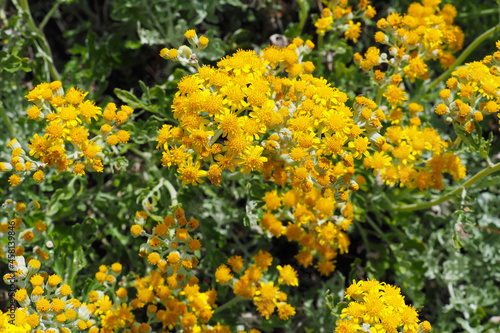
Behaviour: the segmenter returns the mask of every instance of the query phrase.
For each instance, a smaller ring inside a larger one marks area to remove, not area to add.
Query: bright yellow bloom
[[[179,166],[178,171],[180,175],[178,178],[181,180],[183,185],[190,184],[195,186],[199,183],[203,183],[203,180],[199,179],[202,177],[206,177],[208,174],[205,170],[200,170],[200,162],[198,161],[193,164],[191,157],[190,159],[184,163]]]
[[[216,281],[222,284],[224,284],[226,283],[233,278],[233,274],[231,272],[230,268],[225,265],[222,265],[218,267],[215,274]]]
[[[278,265],[277,268],[280,274],[280,276],[278,280],[278,283],[283,284],[285,284],[293,286],[298,286],[298,282],[297,273],[290,265],[286,265],[284,266]]]
[[[262,152],[263,152],[264,148],[260,146],[250,146],[243,152],[238,155],[239,159],[238,164],[241,168],[241,172],[244,173],[249,174],[250,172],[255,170],[260,171],[263,165],[268,159],[265,157],[261,156]]]

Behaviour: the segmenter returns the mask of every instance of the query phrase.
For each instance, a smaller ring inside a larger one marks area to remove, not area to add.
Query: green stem
[[[500,8],[497,8],[493,9],[486,9],[475,12],[467,12],[461,13],[457,15],[458,18],[462,18],[476,16],[481,16],[493,14],[498,13],[500,13]]]
[[[406,212],[411,212],[411,211],[427,209],[431,207],[442,203],[450,199],[454,196],[460,193],[466,188],[469,187],[483,178],[495,172],[500,170],[500,162],[494,165],[490,165],[469,179],[465,183],[446,194],[432,201],[427,202],[418,204],[413,204],[401,206],[394,206],[391,208],[395,211]]]
[[[220,306],[216,309],[214,310],[213,315],[215,315],[232,306],[246,299],[240,296],[237,296],[232,299],[224,304]]]
[[[20,0],[20,4],[15,1],[16,5],[20,11],[26,13],[28,27],[33,33],[37,35],[40,45],[36,45],[42,50],[39,50],[41,54],[45,54],[44,55],[45,62],[48,67],[50,74],[54,80],[60,80],[60,75],[55,67],[53,60],[52,53],[47,40],[42,30],[37,27],[34,21],[30,11],[29,5],[27,0]]]
[[[42,32],[45,26],[48,22],[54,13],[58,8],[62,1],[63,0],[57,0],[52,7],[46,15],[40,24],[38,28]]]
[[[323,41],[324,37],[321,33],[318,37],[318,50],[320,50],[320,52],[323,48]]]
[[[442,81],[449,76],[456,67],[463,63],[470,53],[476,49],[481,43],[492,35],[499,31],[500,31],[500,24],[492,28],[491,28],[475,39],[462,53],[451,66],[429,85],[427,89],[428,91],[432,91],[438,83]]]
[[[163,183],[169,192],[172,202],[172,206],[176,206],[178,205],[177,192],[176,190],[171,183],[167,180],[166,179]]]
[[[12,136],[12,138],[15,138],[15,131],[9,118],[10,117],[8,117],[2,102],[0,100],[0,114],[1,114],[5,124]]]
[[[381,101],[383,94],[383,93],[387,86],[387,84],[384,85],[379,87],[377,93],[376,99],[375,102],[378,105],[376,106],[380,106]]]
[[[302,35],[302,31],[306,21],[308,12],[306,5],[306,1],[304,0],[299,0],[300,9],[299,16],[300,14],[299,30],[299,34],[297,37],[301,36]]]
[[[143,206],[147,206],[145,205],[149,203],[149,198],[151,198],[154,194],[155,192],[159,191],[159,189],[165,185],[164,183],[164,179],[162,178],[160,178],[160,180],[158,184],[153,188],[143,200]]]

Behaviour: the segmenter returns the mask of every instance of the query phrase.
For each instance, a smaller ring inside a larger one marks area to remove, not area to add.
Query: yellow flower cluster
[[[382,146],[381,150],[364,159],[363,164],[367,169],[373,169],[374,175],[379,175],[384,183],[391,185],[395,185],[399,183],[400,187],[415,188],[426,190],[432,186],[435,190],[443,190],[443,173],[450,173],[456,182],[466,176],[466,169],[458,156],[451,152],[447,152],[448,142],[443,141],[436,130],[431,128],[420,129],[418,125],[407,126],[395,125],[387,128],[384,139],[388,140]],[[395,120],[394,111],[391,115]]]
[[[470,134],[476,129],[475,123],[481,121],[485,115],[497,114],[499,110],[500,100],[500,74],[499,70],[500,58],[500,40],[496,44],[498,51],[492,56],[486,56],[482,61],[469,63],[457,69],[452,73],[452,77],[446,82],[447,88],[440,91],[440,96],[444,102],[437,105],[435,109],[436,113],[445,117],[447,123],[457,123],[461,129]]]
[[[445,68],[449,67],[454,63],[455,59],[451,52],[459,50],[463,47],[464,35],[460,27],[452,24],[457,13],[453,5],[447,4],[440,8],[440,0],[423,0],[422,3],[415,2],[410,5],[407,12],[403,15],[396,12],[390,14],[385,18],[380,19],[377,23],[377,28],[382,29],[375,34],[375,41],[388,46],[390,57],[375,47],[370,47],[365,54],[364,57],[357,52],[354,56],[355,62],[365,71],[370,73],[375,83],[384,88],[398,86],[400,82],[394,82],[394,75],[409,78],[412,82],[416,79],[427,79],[429,75],[425,61],[439,59],[441,64]],[[385,62],[388,66],[386,73],[373,68]],[[393,106],[398,103],[390,102]]]
[[[296,38],[293,43],[283,49],[272,46],[264,49],[260,57],[253,51],[240,51],[221,60],[216,68],[203,66],[197,74],[184,77],[178,85],[179,89],[173,103],[174,117],[179,120],[180,126],[165,125],[158,131],[157,148],[163,148],[162,165],[168,167],[176,165],[182,183],[196,185],[208,177],[213,184],[220,185],[224,169],[233,172],[237,169],[246,174],[255,171],[262,173],[265,179],[270,180],[282,187],[289,185],[298,190],[309,192],[315,187],[326,188],[331,197],[335,194],[343,201],[347,201],[350,191],[359,188],[352,178],[354,174],[354,160],[369,155],[368,149],[377,148],[378,131],[382,127],[373,115],[374,120],[354,122],[352,109],[346,106],[347,95],[330,85],[323,79],[314,78],[310,73],[314,68],[311,63],[300,61],[304,54],[310,51],[313,45]],[[288,73],[288,77],[281,77],[277,75],[283,69]],[[371,107],[376,108],[372,100]]]
[[[357,9],[353,11],[352,7],[348,5],[348,0],[331,0],[329,1],[323,1],[327,6],[322,11],[322,16],[315,21],[316,32],[320,35],[324,35],[326,31],[333,31],[337,30],[344,33],[346,40],[351,40],[356,43],[361,33],[361,22],[354,23],[353,19],[362,18],[372,19],[376,14],[376,10],[370,4],[370,0],[361,0],[357,5]]]
[[[288,297],[286,293],[280,290],[280,285],[298,286],[298,281],[297,272],[290,265],[280,266],[276,267],[279,273],[278,282],[276,286],[273,281],[264,282],[264,274],[272,264],[273,258],[269,252],[260,250],[252,259],[255,262],[243,271],[244,261],[242,257],[236,255],[229,258],[227,263],[230,267],[224,264],[218,267],[215,273],[216,282],[223,284],[230,284],[233,289],[234,294],[249,300],[253,300],[253,302],[261,316],[267,319],[276,311],[280,319],[287,320],[295,314],[295,308],[286,302]],[[239,276],[237,279],[234,274]]]
[[[99,271],[95,275],[96,280],[101,284],[103,284],[106,286],[114,286],[117,276],[121,273],[122,269],[122,265],[119,263],[113,263],[115,264],[111,265],[111,269],[110,271],[106,265],[102,265],[99,267]]]
[[[335,268],[334,259],[338,252],[347,253],[349,239],[345,233],[352,221],[352,206],[349,202],[350,192],[359,190],[359,185],[355,173],[359,164],[379,175],[386,184],[410,187],[443,189],[442,173],[449,172],[457,180],[465,177],[465,168],[458,157],[445,151],[448,146],[432,128],[419,129],[420,121],[417,114],[424,109],[416,103],[408,104],[411,126],[404,128],[402,108],[394,108],[388,117],[371,99],[358,95],[352,109],[346,106],[347,95],[309,74],[308,63],[300,61],[311,46],[296,38],[293,43],[284,49],[271,46],[263,50],[261,57],[252,51],[240,51],[221,60],[216,68],[203,66],[197,74],[186,76],[179,83],[173,107],[174,117],[179,120],[180,126],[165,125],[158,131],[157,148],[163,148],[162,164],[167,167],[176,166],[182,184],[198,185],[207,176],[212,183],[220,186],[223,171],[248,173],[255,171],[262,173],[266,179],[288,190],[279,195],[275,192],[266,193],[267,212],[260,224],[276,238],[285,233],[290,241],[298,241],[302,248],[296,259],[306,267],[312,264],[315,255],[320,260],[316,266],[322,275],[329,275]],[[404,96],[405,92],[397,86],[402,80],[401,75],[394,75],[387,99],[394,104],[403,104],[397,94]],[[383,121],[390,121],[394,126],[388,128],[384,137],[380,133]],[[285,227],[280,220],[285,218],[292,222]],[[289,77],[281,77],[277,74],[284,69]]]
[[[350,301],[347,307],[343,309],[340,318],[337,322],[335,332],[342,333],[352,333],[361,331],[383,333],[390,333],[397,332],[402,328],[402,333],[423,333],[431,330],[431,326],[429,322],[425,321],[419,324],[418,313],[413,307],[405,304],[400,288],[387,284],[378,282],[376,279],[371,280],[354,282],[345,292],[345,298]]]
[[[112,146],[129,141],[130,133],[124,130],[119,130],[118,126],[125,122],[133,114],[133,109],[124,104],[119,111],[114,103],[109,103],[103,112],[93,101],[85,100],[87,93],[77,88],[71,88],[65,94],[60,81],[40,84],[30,91],[26,97],[29,101],[34,103],[27,111],[28,118],[39,121],[44,119],[47,123],[44,129],[46,133],[42,136],[36,133],[27,146],[30,150],[28,155],[15,138],[8,145],[12,150],[12,157],[10,163],[0,163],[0,172],[15,170],[14,174],[10,176],[9,183],[13,186],[19,185],[24,178],[33,172],[33,179],[37,182],[42,182],[44,178],[44,168],[55,166],[59,172],[71,169],[75,175],[85,175],[85,170],[103,172],[101,141]],[[90,134],[88,126],[93,121],[98,121],[101,117],[104,121],[99,135],[89,138]]]
[[[321,275],[328,276],[336,269],[334,258],[340,253],[347,253],[350,242],[346,232],[353,219],[353,206],[351,202],[345,202],[338,193],[334,197],[322,195],[320,191],[315,188],[307,193],[293,189],[282,192],[280,196],[277,191],[267,192],[264,199],[266,211],[260,224],[275,237],[286,236],[289,242],[298,242],[301,249],[295,257],[300,264],[305,267],[313,265],[314,256],[319,260],[315,266]],[[284,226],[278,217],[288,220],[288,225]],[[346,177],[340,177],[337,181],[344,182]],[[340,163],[338,167],[339,174],[343,167]],[[341,214],[334,214],[337,208]]]
[[[114,332],[119,329],[129,328],[136,324],[135,316],[132,312],[133,306],[127,304],[127,297],[128,293],[126,288],[122,287],[116,289],[117,282],[117,278],[120,274],[123,267],[119,262],[113,264],[109,267],[105,265],[101,265],[95,277],[99,284],[105,286],[105,291],[92,290],[89,294],[87,307],[99,324],[100,329],[99,332],[108,333]],[[114,304],[108,295],[104,295],[106,291],[114,292],[113,299],[120,303]],[[143,331],[139,329],[141,327],[138,323],[134,329],[135,332]],[[149,331],[149,327],[144,332]],[[121,285],[124,285],[122,280]]]
[[[195,253],[202,247],[201,243],[198,238],[194,238],[189,234],[199,227],[199,221],[193,218],[188,221],[182,208],[177,208],[172,215],[166,216],[162,221],[158,221],[157,225],[153,227],[151,233],[143,228],[149,215],[145,212],[136,212],[135,224],[131,228],[131,232],[134,237],[143,236],[147,237],[147,242],[141,245],[139,256],[146,257],[151,265],[157,266],[159,271],[168,275],[172,285],[177,284],[184,285],[192,279],[196,279],[192,271],[197,266],[199,261]]]
[[[187,31],[184,35],[188,41],[191,46],[195,47],[194,51],[189,47],[185,45],[180,46],[178,49],[172,48],[173,49],[163,48],[160,52],[160,56],[166,59],[174,61],[178,61],[182,63],[199,67],[197,58],[196,54],[201,50],[207,47],[209,40],[208,38],[204,36],[198,37],[195,30],[192,29]]]
[[[62,282],[61,277],[55,274],[49,276],[46,271],[40,271],[41,262],[33,258],[26,262],[24,256],[16,256],[13,269],[14,273],[7,274],[3,280],[8,284],[15,283],[18,288],[13,297],[22,307],[16,310],[15,325],[11,325],[7,320],[7,316],[0,313],[0,331],[26,333],[30,332],[39,333],[55,332],[66,333],[78,331],[85,331],[91,333],[97,333],[99,329],[95,328],[95,321],[91,319],[91,311],[77,299],[71,297],[72,291],[70,286]]]
[[[45,261],[49,259],[49,253],[42,250],[42,248],[35,244],[39,244],[43,247],[46,247],[45,238],[40,236],[47,230],[47,225],[41,220],[36,221],[27,215],[29,211],[40,209],[40,204],[36,201],[32,202],[27,205],[22,202],[18,202],[8,199],[2,205],[2,209],[8,221],[0,223],[0,239],[5,238],[16,244],[14,248],[14,253],[10,252],[8,256],[22,256],[29,252],[34,258]],[[0,246],[0,258],[6,258],[9,249],[7,242],[3,242]],[[8,237],[14,237],[14,240]]]
[[[91,291],[89,295],[89,303],[88,307],[94,314],[100,318],[101,333],[111,333],[119,330],[125,333],[145,333],[150,332],[152,328],[162,327],[169,330],[180,329],[184,332],[221,332],[211,330],[206,324],[211,318],[213,314],[213,307],[216,297],[216,291],[212,289],[201,293],[197,278],[191,278],[188,284],[179,287],[175,276],[166,277],[166,274],[154,269],[150,274],[144,277],[138,277],[133,283],[136,293],[135,298],[129,298],[128,290],[122,287],[116,290],[109,289],[116,294],[112,299],[101,291]],[[139,311],[143,309],[144,316],[135,316],[133,311]],[[99,273],[107,274],[107,267],[101,267]],[[144,322],[139,322],[139,318],[148,319]],[[111,270],[114,266],[120,264],[116,263],[111,266]]]
[[[443,189],[443,173],[450,173],[456,181],[465,177],[465,168],[458,157],[448,151],[449,144],[441,139],[437,131],[431,128],[420,128],[421,122],[419,115],[425,109],[416,102],[407,103],[408,97],[402,81],[407,78],[411,81],[428,78],[428,71],[426,61],[439,58],[444,68],[450,66],[455,60],[450,51],[459,50],[462,46],[464,37],[461,29],[453,24],[457,9],[448,4],[439,8],[440,0],[425,0],[420,3],[410,4],[407,14],[392,13],[377,22],[378,28],[382,30],[375,34],[375,41],[389,46],[390,58],[378,48],[370,47],[363,56],[357,53],[353,56],[355,61],[372,79],[379,88],[379,99],[384,98],[391,111],[387,116],[379,109],[375,111],[379,122],[390,122],[392,126],[385,127],[384,137],[378,138],[379,151],[363,159],[363,165],[368,169],[373,169],[374,175],[379,175],[388,186],[398,184],[402,187],[417,187],[421,190],[426,190],[432,187],[437,190]],[[361,119],[372,114],[373,107],[367,108],[368,103],[358,97],[354,106],[355,114]],[[385,73],[376,67],[385,62],[388,66]]]

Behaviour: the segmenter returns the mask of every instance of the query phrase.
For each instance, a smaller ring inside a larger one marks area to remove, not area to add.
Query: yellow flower
[[[321,275],[326,276],[330,275],[335,269],[335,262],[333,261],[326,260],[322,260],[318,262],[318,263],[315,267],[317,268]]]
[[[223,133],[223,137],[224,136],[232,135],[241,130],[239,119],[236,114],[226,107],[223,112],[215,116],[215,121],[219,123],[218,129],[222,129]],[[213,136],[213,131],[212,134]]]
[[[398,104],[402,104],[408,99],[406,96],[406,92],[401,89],[401,88],[395,85],[389,85],[386,91],[383,95],[392,106],[394,109]]]
[[[273,258],[271,254],[269,252],[265,251],[259,250],[258,254],[256,255],[252,258],[256,264],[264,270],[267,270],[268,266],[270,266],[273,260]]]
[[[182,181],[182,185],[185,185],[189,183],[194,186],[198,185],[198,183],[203,183],[203,180],[199,179],[202,177],[206,177],[208,174],[205,170],[200,170],[200,162],[198,161],[193,164],[192,158],[189,158],[188,160],[180,165],[177,171],[180,175],[178,178]]]
[[[294,307],[287,303],[282,303],[278,305],[278,314],[279,318],[283,320],[287,320],[291,317],[294,316],[296,312]]]
[[[268,61],[271,67],[274,68],[278,65],[277,64],[283,61],[283,55],[282,50],[277,47],[273,45],[274,46],[269,46],[262,51],[263,56],[266,61]]]
[[[286,265],[284,266],[278,265],[277,268],[280,274],[280,276],[278,280],[278,283],[283,284],[285,284],[293,286],[298,286],[298,282],[297,273],[290,265]]]
[[[186,39],[190,40],[195,38],[196,36],[196,31],[194,29],[190,29],[189,31],[188,29],[184,35],[186,38]]]
[[[46,312],[50,310],[50,303],[47,299],[43,298],[42,298],[37,302],[36,303],[36,307],[38,311],[39,312]]]
[[[38,134],[35,134],[33,138],[34,139],[30,139],[30,144],[28,144],[28,147],[31,148],[29,155],[38,158],[45,155],[49,149],[50,143],[47,138],[48,136],[47,134],[40,138]]]
[[[233,278],[233,274],[231,272],[230,268],[225,265],[222,265],[218,267],[215,274],[216,282],[223,284],[227,283],[227,282]]]
[[[243,258],[240,256],[235,255],[230,257],[227,262],[235,272],[236,272],[240,271],[243,267],[244,263]]]
[[[348,22],[349,24],[348,30],[344,33],[346,40],[351,40],[355,43],[357,43],[357,41],[361,33],[361,24],[362,23],[358,22],[355,25],[352,20]]]
[[[120,130],[117,134],[117,136],[118,140],[122,143],[126,143],[128,142],[130,137],[130,133],[124,130]]]
[[[263,147],[259,146],[250,146],[243,152],[238,155],[239,159],[238,164],[241,168],[242,166],[241,172],[248,174],[252,171],[256,170],[259,171],[261,170],[264,163],[268,160],[266,157],[262,157],[261,155],[264,149]]]
[[[206,37],[202,35],[199,39],[199,49],[203,49],[206,48],[209,42],[209,39]]]
[[[102,109],[94,105],[96,104],[92,101],[87,101],[89,100],[85,101],[79,105],[79,112],[81,117],[88,123],[90,123],[92,119],[96,120],[97,122],[98,118],[98,115],[102,115]]]
[[[88,93],[86,92],[84,93],[81,89],[72,87],[66,92],[66,96],[65,98],[68,103],[75,105],[79,105],[83,100]]]
[[[77,145],[81,145],[83,143],[88,140],[89,133],[87,129],[82,126],[78,126],[76,127],[71,129],[69,133],[69,140],[75,144]]]
[[[18,186],[21,182],[21,177],[15,174],[14,174],[9,177],[8,182],[14,187]]]
[[[323,17],[318,19],[314,24],[317,29],[317,31],[316,29],[317,34],[322,35],[328,30],[332,30],[334,28],[330,25],[333,23],[333,17],[331,16],[326,16],[328,17]]]
[[[257,295],[259,295],[258,299],[260,300],[261,299],[267,301],[274,301],[277,296],[279,290],[279,286],[274,287],[274,281],[273,283],[272,281],[268,283],[260,282],[257,292]]]

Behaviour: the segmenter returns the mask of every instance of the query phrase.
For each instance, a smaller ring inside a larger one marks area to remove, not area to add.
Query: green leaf
[[[115,88],[114,91],[115,95],[121,100],[129,106],[133,108],[136,108],[147,109],[147,108],[138,98],[128,91],[117,88]]]

